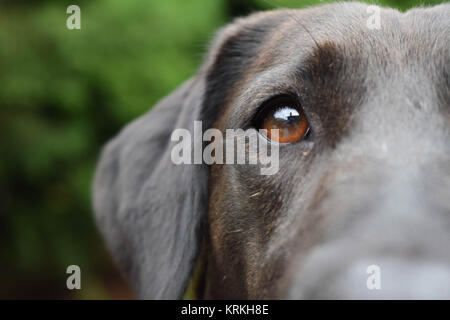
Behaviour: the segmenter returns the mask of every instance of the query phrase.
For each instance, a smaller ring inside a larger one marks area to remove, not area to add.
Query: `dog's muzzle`
[[[322,216],[321,227],[322,237],[304,254],[297,261],[289,293],[290,298],[299,299],[450,299],[450,161],[437,161],[423,166],[395,166],[388,169],[383,165],[371,165],[355,172],[334,173],[335,177],[326,189],[325,195],[313,214]]]

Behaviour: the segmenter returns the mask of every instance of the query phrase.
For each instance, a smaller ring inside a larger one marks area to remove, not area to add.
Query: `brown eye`
[[[259,127],[261,129],[267,130],[267,137],[271,140],[281,143],[293,143],[302,140],[309,131],[309,124],[304,113],[298,104],[291,98],[285,97],[281,97],[269,103],[263,112]],[[277,140],[271,132],[272,129],[279,129],[279,136]]]

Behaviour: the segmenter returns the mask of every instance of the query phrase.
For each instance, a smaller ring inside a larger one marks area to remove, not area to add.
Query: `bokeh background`
[[[91,182],[95,165],[101,146],[125,124],[148,110],[161,98],[195,73],[216,29],[238,16],[279,6],[296,8],[328,1],[278,0],[95,0],[76,1],[53,0],[1,0],[0,5],[0,298],[125,299],[134,296],[115,268],[94,225],[91,206]],[[82,289],[69,291],[66,287],[66,267],[72,264],[79,265],[82,271]],[[67,30],[66,25],[66,9],[72,3],[81,7],[81,30]],[[446,1],[387,0],[374,2],[405,10],[413,6],[434,4]]]

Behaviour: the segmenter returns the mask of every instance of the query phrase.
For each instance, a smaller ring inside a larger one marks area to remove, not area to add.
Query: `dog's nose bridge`
[[[318,189],[322,194],[326,194],[318,205],[323,210],[329,210],[333,208],[332,212],[341,212],[346,215],[355,211],[359,214],[368,214],[375,211],[379,217],[384,212],[391,214],[402,214],[409,211],[411,218],[413,213],[422,214],[428,210],[430,205],[434,205],[437,200],[442,204],[444,196],[441,191],[450,189],[450,158],[444,157],[436,159],[431,158],[422,162],[416,162],[412,159],[410,165],[406,165],[402,162],[394,163],[380,158],[367,160],[367,157],[360,157],[330,166],[328,173]],[[444,208],[450,212],[450,199]]]
[[[322,238],[297,260],[295,277],[290,294],[295,298],[428,298],[432,296],[419,295],[426,289],[436,293],[435,298],[449,298],[450,291],[443,291],[440,282],[450,279],[450,253],[445,244],[450,243],[450,201],[444,190],[450,190],[450,164],[446,161],[410,168],[400,167],[383,168],[382,163],[374,164],[371,169],[361,167],[358,172],[336,174],[321,203],[312,214],[323,217],[321,229]],[[366,287],[366,281],[371,274],[366,274],[366,269],[371,265],[381,266],[382,277],[390,283],[384,283],[385,287],[378,294]],[[411,287],[405,287],[412,280]]]
[[[411,120],[409,124],[405,124],[397,120],[397,125],[388,123],[384,124],[382,119],[375,120],[369,117],[358,124],[355,129],[338,147],[334,153],[337,163],[346,163],[356,160],[377,163],[387,166],[405,168],[426,165],[431,162],[445,160],[450,157],[450,149],[446,142],[450,137],[450,131],[439,121],[440,125],[433,124],[432,120],[428,121]]]
[[[319,211],[328,218],[336,231],[341,224],[358,223],[362,217],[374,216],[374,226],[382,219],[392,220],[401,219],[407,217],[411,221],[415,214],[420,215],[426,210],[424,202],[425,193],[423,181],[423,174],[417,169],[397,167],[390,167],[380,162],[373,162],[360,165],[358,169],[350,172],[347,168],[342,172],[334,172],[328,186],[325,186],[327,195],[319,205]]]
[[[364,101],[355,109],[352,116],[351,129],[340,147],[344,148],[347,156],[357,153],[398,163],[416,161],[426,161],[431,157],[441,155],[446,151],[449,156],[450,152],[447,142],[450,138],[449,121],[442,109],[442,105],[435,89],[424,75],[420,73],[419,70],[411,71],[405,70],[404,74],[378,79],[371,84]]]

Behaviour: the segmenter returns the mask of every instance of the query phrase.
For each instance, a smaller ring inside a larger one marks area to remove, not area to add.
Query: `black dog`
[[[105,147],[97,170],[94,187],[94,204],[98,223],[114,256],[141,298],[182,298],[197,262],[199,273],[197,293],[200,298],[450,298],[450,93],[449,76],[450,4],[401,12],[390,9],[380,9],[380,29],[369,28],[367,5],[359,3],[339,3],[301,10],[279,10],[256,14],[236,21],[219,32],[205,63],[197,75],[159,103],[153,110],[128,126]],[[260,175],[257,165],[175,165],[171,160],[171,134],[176,127],[192,130],[194,120],[202,120],[204,129],[217,128],[223,132],[228,128],[280,128],[281,136],[273,144],[279,143],[279,172],[273,175]],[[367,284],[371,264],[378,268],[381,285],[371,291]],[[289,117],[279,110],[289,110]]]

